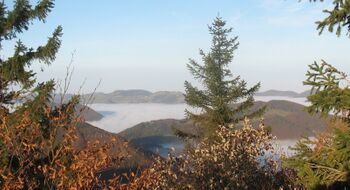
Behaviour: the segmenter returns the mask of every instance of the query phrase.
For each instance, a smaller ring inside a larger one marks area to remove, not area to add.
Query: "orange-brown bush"
[[[230,128],[220,127],[217,131],[217,138],[215,141],[206,139],[191,151],[178,157],[172,156],[165,160],[158,160],[156,164],[151,168],[145,171],[140,177],[136,177],[132,183],[136,188],[138,183],[147,181],[147,189],[288,189],[301,188],[294,185],[294,176],[293,172],[283,170],[278,159],[271,142],[272,137],[262,126],[257,129],[253,128],[247,120],[242,129],[234,130]],[[141,189],[139,185],[138,189]]]
[[[105,181],[99,179],[98,172],[102,169],[113,166],[118,165],[121,160],[112,160],[107,153],[108,145],[98,145],[98,142],[92,142],[87,148],[80,150],[76,149],[73,144],[76,139],[76,134],[75,127],[80,121],[79,117],[75,117],[74,110],[75,103],[72,101],[59,107],[52,107],[45,105],[41,106],[45,115],[41,115],[39,120],[32,118],[41,112],[29,111],[28,109],[18,110],[16,112],[2,115],[0,123],[0,153],[1,157],[0,168],[0,189],[93,189],[105,186],[107,185]],[[113,179],[119,183],[118,177]]]

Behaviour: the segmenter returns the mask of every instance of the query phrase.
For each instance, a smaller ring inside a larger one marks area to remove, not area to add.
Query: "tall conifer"
[[[209,28],[209,32],[212,36],[212,44],[209,52],[207,53],[200,49],[200,54],[204,63],[203,66],[195,61],[192,58],[187,66],[192,75],[201,82],[202,88],[195,87],[189,82],[185,80],[185,99],[188,105],[195,108],[198,108],[204,112],[198,114],[185,110],[189,118],[200,124],[203,128],[204,135],[210,135],[219,125],[224,126],[232,123],[236,123],[242,120],[246,117],[252,117],[260,115],[265,109],[260,109],[253,112],[247,110],[253,106],[254,100],[253,95],[260,88],[260,83],[257,84],[250,88],[247,88],[247,83],[238,76],[234,78],[229,68],[229,65],[232,61],[234,52],[238,46],[237,37],[231,38],[228,36],[232,32],[232,28],[225,28],[226,22],[219,17],[217,17]]]

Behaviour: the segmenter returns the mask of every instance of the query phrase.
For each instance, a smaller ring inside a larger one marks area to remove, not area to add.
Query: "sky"
[[[121,89],[144,89],[152,91],[170,90],[185,91],[183,86],[185,79],[199,86],[192,77],[186,67],[189,57],[201,61],[199,54],[199,49],[206,51],[210,48],[211,40],[207,27],[217,15],[227,21],[227,27],[234,27],[231,37],[238,36],[239,47],[235,52],[233,61],[229,66],[235,76],[239,75],[251,85],[261,81],[261,91],[272,89],[289,90],[300,92],[307,89],[302,83],[309,64],[323,59],[346,73],[350,68],[348,52],[350,52],[350,39],[344,35],[340,37],[326,31],[322,35],[318,35],[315,22],[326,16],[321,10],[332,7],[330,1],[314,3],[308,1],[288,0],[149,0],[101,0],[97,1],[87,0],[57,0],[53,9],[44,23],[34,22],[30,29],[18,37],[27,45],[33,47],[44,44],[57,25],[63,26],[62,45],[55,61],[49,67],[36,62],[32,67],[37,73],[38,81],[45,81],[51,78],[61,82],[66,75],[69,64],[73,73],[69,91],[73,93],[77,92],[86,93],[93,91],[97,87],[98,92],[110,92]],[[13,50],[13,42],[5,42],[1,55],[5,57],[11,54]],[[10,6],[12,1],[4,0]]]

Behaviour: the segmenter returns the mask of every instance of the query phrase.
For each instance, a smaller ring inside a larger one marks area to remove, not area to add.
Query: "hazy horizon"
[[[71,54],[75,51],[72,66],[74,70],[70,92],[77,92],[83,82],[83,93],[91,92],[101,82],[97,92],[109,92],[119,89],[146,89],[152,91],[183,91],[184,81],[188,80],[198,85],[186,67],[189,57],[201,61],[198,51],[201,47],[205,52],[210,48],[211,37],[208,33],[207,25],[211,24],[214,18],[219,15],[227,22],[227,27],[234,27],[231,37],[238,36],[239,46],[230,68],[235,76],[239,75],[248,82],[249,87],[261,81],[261,91],[265,91],[270,89],[289,90],[301,92],[307,89],[302,83],[309,64],[323,59],[343,71],[350,70],[347,54],[350,50],[345,36],[339,37],[326,31],[319,37],[315,22],[321,19],[326,15],[321,10],[331,7],[331,2],[323,2],[311,3],[307,1],[261,0],[234,1],[226,0],[212,1],[208,0],[200,1],[169,1],[151,0],[146,2],[134,1],[117,1],[111,0],[86,2],[82,0],[73,1],[56,1],[55,6],[49,15],[45,23],[34,22],[30,29],[19,37],[24,43],[35,48],[44,43],[56,26],[62,25],[63,29],[62,45],[55,61],[50,67],[40,64],[33,65],[38,77],[38,81],[45,81],[52,78],[59,80],[63,79],[71,59]],[[5,42],[3,51],[5,57],[13,53],[13,42]],[[6,4],[12,6],[12,1],[6,0]]]
[[[84,94],[99,93],[106,93],[104,94],[112,93],[116,91],[121,91],[138,90],[144,90],[152,93],[164,91],[167,92],[179,92],[184,93],[184,91],[176,90],[165,90],[167,89],[159,90],[153,90],[138,88],[126,88],[124,89],[117,89],[109,91],[100,91],[98,90],[89,92],[89,91],[84,92]],[[261,89],[257,92],[262,93],[260,92],[265,92],[270,90],[285,91],[289,91],[298,93],[302,93],[308,91],[308,89],[302,90],[301,91],[289,90],[272,89],[262,90]]]

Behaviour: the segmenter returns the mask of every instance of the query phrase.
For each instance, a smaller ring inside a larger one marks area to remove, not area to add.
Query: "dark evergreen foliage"
[[[325,132],[318,135],[316,139],[304,138],[299,141],[292,149],[295,151],[295,155],[286,159],[285,165],[296,170],[299,178],[298,181],[309,189],[346,189],[350,188],[350,143],[350,95],[349,82],[347,75],[326,62],[322,60],[320,64],[316,62],[309,66],[309,70],[306,74],[307,78],[304,84],[312,87],[311,93],[307,100],[312,104],[305,109],[310,113],[319,113],[323,116],[327,117],[332,113],[334,119]],[[332,4],[336,5],[332,11],[325,11],[330,15],[322,21],[317,23],[321,34],[326,26],[331,33],[336,26],[336,32],[339,37],[342,26],[348,26],[348,33],[350,30],[350,0],[334,0]]]
[[[311,105],[305,109],[310,113],[319,113],[323,116],[328,117],[332,112],[334,120],[329,126],[328,130],[321,134],[314,140],[307,138],[301,139],[292,149],[297,153],[285,161],[286,166],[296,169],[301,183],[310,189],[326,189],[334,187],[341,188],[348,187],[350,181],[349,177],[350,167],[349,163],[350,157],[350,131],[349,124],[350,96],[350,91],[347,85],[341,88],[341,82],[347,81],[345,73],[341,72],[323,60],[321,64],[315,63],[309,66],[309,70],[307,73],[307,80],[303,83],[312,87],[311,95],[307,97]]]
[[[14,48],[14,54],[4,60],[0,59],[0,114],[5,114],[9,112],[10,106],[16,103],[26,101],[25,98],[29,93],[36,97],[36,100],[32,100],[33,104],[35,102],[39,103],[38,100],[41,96],[35,96],[37,94],[42,94],[41,91],[52,91],[54,86],[52,85],[53,81],[41,84],[36,88],[32,89],[35,83],[35,72],[29,68],[33,63],[40,62],[49,65],[55,58],[55,56],[61,44],[62,27],[58,26],[50,37],[45,45],[34,48],[25,46],[21,40],[17,38],[17,35],[26,31],[34,20],[44,21],[54,4],[52,0],[43,0],[38,2],[36,6],[32,6],[28,0],[16,0],[12,10],[8,9],[3,1],[0,4],[0,48],[3,47],[4,40],[16,40],[16,44]]]
[[[321,64],[315,63],[309,66],[309,70],[306,75],[307,79],[304,83],[304,85],[308,85],[312,87],[311,95],[307,97],[308,101],[312,104],[305,109],[310,113],[319,113],[323,116],[328,117],[330,113],[334,114],[336,117],[340,117],[345,120],[349,120],[350,102],[350,89],[346,86],[342,88],[340,82],[347,83],[347,76],[345,73],[338,70],[331,65],[322,60]]]
[[[196,114],[187,110],[186,112],[189,118],[200,124],[203,128],[206,135],[210,135],[219,125],[223,126],[241,121],[246,117],[252,118],[261,115],[265,109],[260,109],[252,112],[248,110],[253,104],[254,100],[253,96],[260,87],[260,83],[257,84],[250,88],[247,88],[247,83],[239,77],[234,77],[228,67],[232,61],[234,52],[238,46],[237,37],[231,38],[228,36],[232,32],[232,28],[225,28],[226,22],[218,17],[214,21],[210,27],[209,25],[209,32],[212,36],[212,45],[209,52],[207,53],[200,49],[200,54],[204,63],[203,66],[195,61],[192,58],[187,66],[193,76],[202,83],[203,90],[194,86],[189,82],[185,80],[185,99],[188,105],[195,108],[199,108],[204,113]]]

